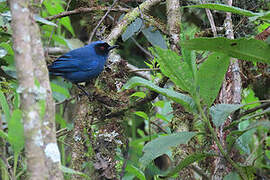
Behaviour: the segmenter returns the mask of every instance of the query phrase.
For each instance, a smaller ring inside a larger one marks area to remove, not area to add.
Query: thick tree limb
[[[168,0],[166,1],[167,13],[167,24],[170,38],[171,46],[172,49],[177,52],[179,51],[179,48],[177,47],[180,40],[180,30],[181,18],[180,9],[180,5],[178,0]]]
[[[141,4],[140,5],[139,7],[135,8],[124,16],[124,17],[111,32],[107,38],[106,38],[108,42],[111,41],[116,41],[118,37],[122,34],[128,25],[133,21],[140,15],[140,10],[143,14],[143,12],[147,11],[152,7],[157,4],[163,1],[164,0],[147,0]]]

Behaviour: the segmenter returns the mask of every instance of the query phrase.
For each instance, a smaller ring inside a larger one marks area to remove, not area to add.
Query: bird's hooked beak
[[[118,45],[114,45],[109,47],[108,48],[109,51],[115,48],[118,48],[120,46]]]

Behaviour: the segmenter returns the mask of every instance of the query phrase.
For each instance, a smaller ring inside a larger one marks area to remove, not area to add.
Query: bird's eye
[[[104,50],[106,48],[104,46],[100,46],[100,50]]]

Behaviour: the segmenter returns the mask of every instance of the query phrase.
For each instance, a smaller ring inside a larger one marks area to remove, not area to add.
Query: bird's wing
[[[92,61],[88,56],[87,60],[85,57],[81,57],[76,54],[72,53],[68,53],[60,57],[50,65],[49,64],[48,68],[51,73],[64,73],[72,72],[85,71],[89,71],[94,70],[97,65],[98,62],[93,59]],[[62,74],[58,74],[60,75]]]

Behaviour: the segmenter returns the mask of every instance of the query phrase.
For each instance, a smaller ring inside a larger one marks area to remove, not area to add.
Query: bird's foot
[[[90,96],[90,95],[81,85],[77,84],[75,85],[84,93],[79,94],[79,96],[84,95],[86,95],[88,97],[89,101],[92,101],[93,99],[94,98]]]

